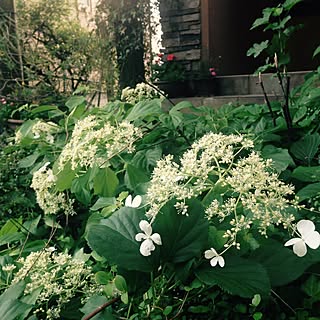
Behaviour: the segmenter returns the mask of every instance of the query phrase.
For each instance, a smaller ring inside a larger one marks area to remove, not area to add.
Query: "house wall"
[[[162,39],[162,45],[164,48],[164,54],[174,54],[179,62],[180,60],[185,66],[186,70],[193,73],[197,73],[200,69],[201,51],[201,45],[200,0],[191,0],[187,1],[179,0],[160,0],[160,11],[162,31],[163,32]]]
[[[193,0],[189,1],[175,0],[160,0],[160,11],[163,34],[162,39],[162,44],[165,48],[163,53],[173,53],[186,67],[192,74],[198,74],[204,66],[217,68],[220,75],[252,74],[260,65],[264,64],[264,57],[255,59],[246,55],[247,51],[254,43],[258,43],[271,37],[259,28],[250,31],[252,24],[261,14],[263,8],[276,5],[277,0]],[[313,51],[320,43],[320,0],[307,0],[299,4],[292,13],[294,23],[304,23],[304,28],[296,32],[290,40],[289,45],[292,61],[289,66],[289,71],[309,70],[315,68],[319,62],[311,59]]]

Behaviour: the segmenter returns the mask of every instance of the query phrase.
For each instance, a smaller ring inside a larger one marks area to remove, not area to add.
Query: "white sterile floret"
[[[158,245],[162,245],[161,236],[157,233],[152,234],[152,226],[146,220],[142,220],[139,224],[140,229],[145,233],[139,233],[135,236],[135,240],[139,242],[143,240],[143,241],[140,246],[140,253],[144,256],[150,256],[151,252],[155,250],[155,246],[154,243]]]
[[[210,250],[206,250],[204,254],[206,259],[210,259],[210,263],[212,267],[215,267],[218,263],[220,267],[224,267],[225,265],[225,261],[223,257],[217,253],[217,251],[213,248],[208,249]]]
[[[320,245],[320,236],[319,232],[315,231],[315,226],[313,222],[309,220],[300,220],[297,224],[297,229],[299,236],[299,238],[295,238],[291,239],[284,244],[285,246],[289,246],[293,245],[293,252],[299,257],[303,257],[307,252],[307,246],[308,246],[312,249],[317,249]]]
[[[142,199],[143,198],[139,195],[138,195],[133,198],[132,199],[132,195],[128,195],[128,196],[125,201],[125,206],[128,207],[137,208],[141,205]]]

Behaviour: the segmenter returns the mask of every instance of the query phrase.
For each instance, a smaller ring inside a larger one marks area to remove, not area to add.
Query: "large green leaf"
[[[20,281],[7,289],[0,297],[0,319],[7,320],[13,320],[20,319],[23,315],[26,316],[31,311],[32,307],[31,305],[19,301],[19,298],[23,293],[25,286],[24,281]]]
[[[261,54],[269,45],[269,40],[267,40],[260,43],[261,44],[255,43],[247,52],[247,56],[249,56],[253,55],[254,57],[255,58]]]
[[[270,280],[272,286],[280,286],[285,285],[295,280],[301,276],[308,267],[315,263],[317,259],[317,255],[313,253],[308,252],[307,256],[302,258],[295,255],[292,250],[284,246],[283,244],[269,238],[259,249],[255,250],[251,258],[262,264],[266,269],[268,273]],[[309,251],[314,251],[310,249]]]
[[[294,165],[294,162],[292,158],[289,154],[287,149],[278,148],[273,146],[274,145],[266,145],[263,149],[261,153],[263,158],[268,159],[272,159],[273,163],[272,161],[273,166],[279,173],[283,171],[290,165]]]
[[[178,214],[174,206],[175,202],[173,199],[163,207],[157,217],[155,222],[155,226],[162,238],[161,255],[164,260],[176,263],[183,262],[197,256],[201,255],[203,249],[207,242],[208,234],[208,221],[204,217],[204,208],[198,200],[187,201],[188,208],[188,216],[184,215]]]
[[[133,107],[131,111],[126,118],[127,121],[134,121],[138,119],[144,119],[147,117],[154,116],[158,116],[163,113],[162,109],[161,108],[161,100],[159,99],[155,99],[150,101],[145,100],[138,103]]]
[[[320,194],[320,182],[316,183],[310,184],[298,191],[296,194],[298,196],[299,200],[299,202],[301,202],[307,199],[311,198]]]
[[[111,263],[128,270],[135,270],[145,272],[154,270],[157,266],[157,250],[149,257],[142,256],[139,251],[141,243],[135,240],[136,234],[142,232],[139,227],[139,221],[146,219],[142,211],[131,208],[124,207],[113,214],[110,218],[101,220],[98,224],[93,223],[89,225],[87,233],[87,239],[91,248],[96,251],[99,255],[104,257]]]
[[[126,185],[129,189],[133,190],[140,184],[149,181],[149,178],[147,174],[142,170],[130,164],[127,164],[126,169],[125,178],[124,176],[124,181]]]
[[[157,161],[161,158],[162,154],[162,150],[161,147],[157,146],[156,147],[141,151],[136,152],[131,162],[132,165],[141,169],[145,171],[150,172],[156,165]]]
[[[71,96],[67,101],[65,104],[68,108],[70,112],[71,111],[75,109],[77,107],[83,104],[85,104],[85,97],[81,96]]]
[[[94,185],[94,193],[103,197],[110,197],[114,196],[119,183],[119,181],[115,173],[108,167],[104,168],[99,169],[98,173],[95,177],[93,181]]]
[[[305,136],[296,142],[291,145],[290,151],[294,156],[296,158],[305,164],[310,165],[315,156],[318,151],[320,143],[320,135],[317,133],[313,134],[310,134]]]
[[[315,182],[320,181],[320,166],[315,166],[307,167],[299,166],[294,170],[292,174],[292,178],[298,179],[298,180],[306,182]]]
[[[56,175],[56,187],[58,191],[63,191],[67,189],[71,188],[72,182],[75,177],[75,173],[71,168],[71,163],[69,162],[64,166],[63,170],[55,172],[56,170],[57,162],[54,164],[53,171]]]
[[[225,265],[223,268],[217,267],[212,267],[208,261],[199,269],[195,272],[198,279],[208,285],[212,286],[217,285],[226,291],[232,294],[247,298],[253,297],[255,294],[268,295],[270,288],[270,283],[267,272],[261,264],[235,256],[227,256],[225,259]]]

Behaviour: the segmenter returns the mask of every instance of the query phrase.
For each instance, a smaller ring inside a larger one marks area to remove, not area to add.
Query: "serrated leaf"
[[[261,154],[264,159],[272,159],[272,165],[279,173],[285,170],[288,166],[293,165],[294,165],[294,162],[287,149],[278,148],[272,145],[266,145],[262,150]]]
[[[298,166],[292,173],[291,177],[297,179],[301,181],[308,182],[315,182],[320,181],[320,166],[312,166],[310,167]]]
[[[204,283],[211,286],[217,285],[224,290],[232,294],[247,298],[251,298],[257,293],[267,297],[270,291],[270,282],[266,271],[261,264],[235,256],[229,256],[225,258],[225,265],[223,268],[217,267],[212,267],[208,261],[198,270],[195,271],[196,276]]]
[[[138,119],[144,119],[148,117],[151,117],[158,116],[163,113],[162,109],[161,108],[161,100],[159,99],[155,99],[150,101],[145,100],[138,103],[134,106],[126,118],[127,121],[134,121]]]
[[[267,40],[260,43],[255,43],[247,52],[247,56],[249,56],[253,55],[254,57],[255,58],[261,54],[269,45],[269,40]]]
[[[127,187],[131,190],[135,190],[136,187],[140,184],[146,182],[150,180],[148,176],[148,175],[145,174],[145,172],[138,168],[130,164],[127,164],[126,169],[124,180],[125,183]]]
[[[152,252],[150,257],[141,256],[140,249],[141,242],[136,241],[135,238],[136,234],[140,233],[139,222],[146,219],[142,211],[131,208],[124,207],[113,214],[110,218],[101,220],[98,224],[94,223],[90,223],[87,233],[87,238],[89,246],[101,256],[106,258],[110,263],[115,264],[127,270],[136,270],[144,272],[152,271],[158,265],[156,252]]]
[[[301,2],[303,0],[286,0],[284,4],[283,3],[283,8],[288,11],[297,4]]]
[[[101,168],[96,175],[93,180],[94,192],[95,195],[98,195],[104,197],[111,197],[115,195],[115,192],[119,184],[119,181],[115,173],[108,167],[104,168]]]
[[[320,143],[320,136],[317,132],[313,134],[309,134],[305,136],[296,142],[291,145],[290,151],[294,156],[296,158],[302,162],[308,165],[310,165],[315,156],[318,151]]]
[[[299,190],[296,194],[296,195],[299,199],[299,202],[301,202],[307,199],[313,198],[314,197],[320,194],[320,182],[318,183],[316,183],[310,184],[303,188]]]
[[[207,243],[208,231],[208,221],[204,217],[204,209],[200,202],[195,200],[185,202],[188,206],[188,216],[184,215],[178,214],[174,206],[175,202],[173,199],[163,207],[158,215],[154,224],[162,238],[161,255],[164,260],[177,263],[186,261],[201,254],[202,250]]]
[[[251,258],[260,263],[264,266],[268,273],[270,280],[272,286],[282,286],[287,284],[295,280],[301,276],[308,267],[309,267],[319,259],[317,255],[308,252],[306,256],[302,258],[295,255],[292,251],[293,250],[286,247],[285,248],[283,243],[280,243],[272,239],[269,239],[262,244],[261,244],[260,248],[254,251]]]

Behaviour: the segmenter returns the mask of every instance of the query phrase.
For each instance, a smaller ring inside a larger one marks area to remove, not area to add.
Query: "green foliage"
[[[278,68],[282,66],[286,66],[290,61],[290,56],[287,47],[287,42],[294,32],[302,26],[300,25],[290,25],[291,19],[290,10],[303,0],[287,0],[285,1],[280,1],[280,3],[273,7],[268,7],[263,9],[261,18],[256,19],[252,25],[251,29],[262,28],[264,32],[271,31],[271,38],[260,43],[256,43],[247,51],[247,55],[255,58],[259,56],[265,52],[267,57],[264,66],[259,67],[256,73],[265,71],[273,67]],[[275,65],[273,65],[273,60],[276,54],[277,56],[276,61],[274,61]]]

